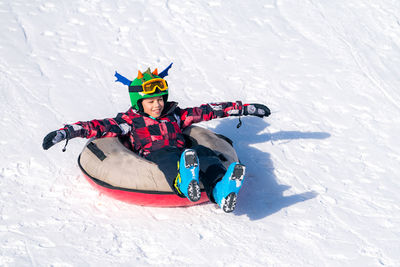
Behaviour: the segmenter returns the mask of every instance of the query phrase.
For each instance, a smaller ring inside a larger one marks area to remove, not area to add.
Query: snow
[[[398,0],[364,1],[310,1],[269,0],[227,1],[153,1],[101,1],[1,0],[0,5],[0,128],[0,266],[172,266],[400,266],[400,140],[400,6]],[[237,130],[238,119],[217,120],[200,124],[232,139],[247,172],[235,212],[227,215],[212,203],[186,208],[157,208],[129,205],[101,195],[86,182],[77,165],[77,158],[86,140],[72,139],[64,154],[61,143],[48,151],[41,149],[42,138],[49,132],[76,121],[111,117],[128,108],[130,103],[126,87],[114,82],[115,70],[129,78],[148,67],[164,69],[171,62],[175,62],[167,77],[171,90],[170,97],[184,107],[211,102],[240,100],[268,104],[273,114],[265,119],[250,117],[242,118],[243,126]]]

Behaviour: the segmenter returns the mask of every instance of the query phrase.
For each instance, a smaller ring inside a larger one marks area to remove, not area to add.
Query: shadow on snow
[[[265,120],[254,117],[248,117],[243,119],[243,124],[241,128],[237,129],[238,119],[227,119],[221,120],[220,124],[213,130],[230,138],[234,142],[234,146],[240,159],[246,166],[246,176],[244,184],[239,194],[238,203],[234,213],[237,215],[246,215],[252,220],[258,220],[275,213],[286,207],[314,198],[318,195],[315,192],[311,191],[285,197],[282,193],[290,188],[290,186],[279,184],[275,175],[273,163],[271,159],[270,154],[256,148],[257,143],[272,142],[282,140],[309,139],[325,139],[330,137],[330,133],[322,132],[281,131],[274,133],[257,134],[266,129],[269,125]]]

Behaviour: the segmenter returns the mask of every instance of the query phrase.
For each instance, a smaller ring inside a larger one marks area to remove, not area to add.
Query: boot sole
[[[197,181],[193,180],[189,183],[188,188],[188,199],[193,202],[197,202],[199,199],[200,201],[201,193],[200,187]]]
[[[197,155],[195,151],[187,151],[185,154],[185,168],[190,168],[199,166],[198,165],[198,160]]]
[[[231,178],[231,180],[233,180],[242,181],[244,177],[245,173],[245,166],[241,164],[237,164],[234,168]]]
[[[225,197],[224,202],[222,208],[224,212],[228,213],[232,212],[235,208],[236,204],[237,196],[234,192],[231,193],[227,195],[229,196]]]

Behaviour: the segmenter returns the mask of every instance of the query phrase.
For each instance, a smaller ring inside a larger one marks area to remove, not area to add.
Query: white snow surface
[[[396,0],[342,0],[334,1],[312,0],[185,1],[125,0],[106,1],[92,0],[0,0],[0,188],[0,266],[310,266],[400,266],[400,2]],[[70,140],[66,153],[61,152],[64,142],[45,152],[41,147],[43,136],[67,123],[112,117],[128,109],[130,104],[126,86],[115,82],[115,70],[133,80],[138,69],[165,68],[171,62],[175,62],[169,73],[170,99],[179,102],[181,107],[197,106],[204,103],[241,100],[246,103],[265,103],[273,113],[269,118],[242,117],[243,126],[237,130],[237,118],[220,119],[200,124],[231,138],[242,162],[247,165],[247,175],[234,212],[228,215],[212,203],[184,208],[159,208],[130,205],[102,195],[87,182],[77,165],[77,158],[87,139]]]

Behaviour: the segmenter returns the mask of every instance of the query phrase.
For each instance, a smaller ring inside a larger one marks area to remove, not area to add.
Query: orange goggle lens
[[[156,78],[158,79],[153,79],[142,84],[143,92],[143,93],[147,94],[151,94],[155,92],[157,89],[157,87],[160,91],[164,91],[167,90],[168,86],[165,80],[160,78]]]

